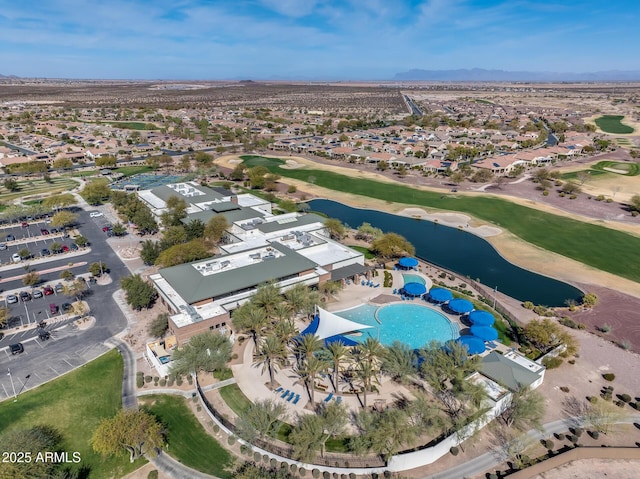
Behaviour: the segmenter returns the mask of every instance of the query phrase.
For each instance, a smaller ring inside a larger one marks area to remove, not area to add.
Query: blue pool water
[[[362,330],[362,335],[353,335],[349,337],[359,342],[364,341],[369,336],[378,339],[384,346],[389,346],[395,341],[399,341],[415,349],[421,348],[434,340],[443,343],[449,340],[459,337],[458,327],[445,316],[432,308],[420,304],[410,303],[404,304],[392,304],[379,307],[374,305],[366,304],[347,310],[333,313],[339,316],[366,325],[374,326],[371,328]]]
[[[422,277],[418,275],[412,274],[402,274],[405,286],[408,282],[409,283],[413,282],[425,285],[426,283],[425,279]]]

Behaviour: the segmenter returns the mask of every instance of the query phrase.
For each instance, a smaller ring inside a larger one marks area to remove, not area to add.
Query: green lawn
[[[71,190],[78,186],[78,182],[69,178],[59,177],[53,178],[48,183],[42,179],[35,179],[18,182],[19,190],[14,192],[10,191],[3,186],[0,187],[0,202],[7,202],[22,197],[48,193],[54,194]]]
[[[105,458],[93,452],[89,441],[101,418],[114,416],[121,407],[121,396],[123,372],[123,362],[121,357],[116,351],[112,351],[60,378],[33,390],[20,394],[17,402],[7,401],[0,403],[0,431],[32,427],[36,425],[50,425],[63,435],[62,449],[69,452],[79,451],[82,459],[80,464],[70,466],[75,470],[82,468],[89,470],[88,479],[95,479],[121,477],[142,466],[147,461],[139,460],[131,464],[127,455]]]
[[[619,115],[605,115],[600,117],[595,120],[596,125],[603,131],[608,133],[619,134],[630,134],[634,132],[634,128],[623,124],[622,121],[624,117]]]
[[[625,171],[624,175],[629,176],[636,176],[640,174],[640,163],[633,163],[610,161],[601,161],[590,167],[593,169],[599,171],[606,172],[605,168],[609,168],[621,171]]]
[[[187,406],[183,397],[167,395],[155,395],[142,397],[140,402],[147,410],[155,415],[165,425],[167,444],[164,448],[165,452],[184,464],[192,468],[208,474],[214,475],[222,479],[232,478],[233,476],[230,470],[233,465],[233,457],[210,435],[206,431]]]
[[[348,245],[348,247],[364,254],[365,259],[374,259],[376,256],[369,248],[361,246]]]
[[[114,169],[115,173],[122,173],[125,177],[132,176],[137,174],[153,172],[154,168],[152,166],[143,165],[139,166],[126,166]]]
[[[421,191],[399,183],[386,183],[368,179],[356,178],[324,170],[310,169],[279,169],[284,160],[252,156],[242,156],[248,167],[263,165],[274,173],[304,181],[312,180],[318,186],[387,201],[391,203],[410,204],[439,209],[464,212],[508,230],[525,241],[542,248],[568,257],[598,269],[635,281],[640,281],[640,237],[592,224],[543,212],[494,197],[441,194],[436,192]]]
[[[220,395],[225,402],[238,416],[242,416],[247,411],[251,404],[251,401],[246,397],[237,384],[230,384],[232,385],[225,386],[219,389]]]
[[[576,180],[579,173],[588,173],[592,177],[598,177],[596,176],[604,177],[616,174],[612,173],[601,170],[589,169],[584,170],[574,171],[561,174],[560,178],[563,180]]]

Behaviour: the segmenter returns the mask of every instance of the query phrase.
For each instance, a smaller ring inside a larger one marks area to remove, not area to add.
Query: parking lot
[[[79,256],[75,253],[53,255],[45,260],[38,256],[38,261],[24,262],[10,266],[4,265],[0,280],[0,306],[6,306],[10,308],[12,329],[6,328],[0,331],[7,334],[0,341],[0,400],[13,396],[13,386],[6,372],[9,367],[17,391],[23,387],[28,390],[83,364],[109,349],[105,344],[112,336],[122,331],[126,324],[126,319],[112,296],[120,287],[120,279],[130,273],[107,242],[108,236],[101,228],[118,220],[107,207],[73,211],[78,214],[79,232],[88,239],[91,245]],[[95,319],[95,324],[86,329],[79,328],[74,321],[61,314],[60,309],[64,303],[73,303],[76,299],[55,291],[55,285],[64,281],[60,279],[60,273],[68,268],[77,276],[89,277],[88,268],[92,262],[104,261],[110,270],[111,283],[99,285],[89,284],[84,297]],[[31,292],[31,288],[24,287],[21,277],[27,272],[21,267],[28,263],[40,275],[41,283],[36,286],[41,291],[46,284],[54,287],[54,294],[33,298],[28,301],[6,304],[7,296],[25,290]],[[4,227],[0,226],[0,241],[6,238],[6,234],[14,234],[17,240],[28,240],[30,252],[38,252],[44,247],[44,242],[50,243],[52,239],[33,236],[48,225],[44,221],[34,222],[23,229],[21,224]],[[36,326],[39,321],[47,322],[46,330],[50,332],[51,338],[44,340],[40,338]],[[11,355],[10,344],[23,343],[24,352]],[[6,264],[7,250],[0,250],[0,256]],[[55,315],[51,313],[50,304],[55,304],[59,311]],[[91,217],[90,212],[101,210],[104,215]],[[62,241],[70,246],[71,238]],[[16,246],[10,246],[12,253],[16,251]]]
[[[44,218],[43,220],[22,223],[24,226],[20,224],[8,226],[4,226],[0,228],[0,264],[4,265],[27,262],[31,260],[71,251],[78,249],[74,241],[64,232],[50,226]],[[30,254],[28,258],[20,260],[15,256],[24,249],[28,250]],[[59,248],[55,247],[59,244]]]

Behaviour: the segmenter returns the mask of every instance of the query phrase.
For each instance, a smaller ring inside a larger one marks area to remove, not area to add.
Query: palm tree
[[[274,317],[281,322],[285,321],[292,322],[292,317],[291,319],[292,311],[290,305],[285,302],[281,301],[275,305],[272,312]]]
[[[328,363],[321,358],[311,355],[301,366],[296,369],[299,376],[305,383],[309,396],[312,407],[315,407],[314,395],[315,389],[315,380],[316,376],[326,370]]]
[[[302,311],[310,288],[303,284],[299,283],[293,287],[287,290],[284,294],[286,299],[294,314],[296,314]]]
[[[237,329],[245,331],[249,331],[252,335],[256,349],[256,354],[259,354],[259,349],[258,334],[261,333],[267,322],[267,318],[265,310],[250,303],[246,303],[233,311],[232,320]]]
[[[268,371],[270,379],[270,385],[273,389],[274,383],[274,374],[278,372],[278,367],[282,367],[286,364],[287,350],[282,340],[274,335],[269,335],[264,338],[260,349],[254,356],[254,364],[262,366],[262,374],[266,370]]]
[[[298,341],[295,350],[299,365],[303,364],[309,361],[309,359],[313,357],[315,353],[321,349],[323,345],[323,342],[316,335],[312,334],[304,334]]]
[[[357,359],[353,369],[356,377],[362,386],[363,400],[363,409],[367,409],[367,391],[370,390],[374,382],[379,384],[377,377],[379,370],[375,363],[367,360]]]
[[[284,321],[276,324],[273,333],[282,340],[284,344],[289,344],[298,333],[298,331],[293,322],[289,321]]]
[[[273,313],[274,309],[282,300],[280,288],[275,286],[273,283],[267,283],[258,287],[258,288],[251,300],[253,304],[264,309],[270,318]]]
[[[332,364],[333,374],[333,380],[334,390],[338,393],[338,385],[340,367],[340,363],[348,356],[349,350],[341,341],[337,341],[330,343],[326,349],[327,356],[330,360]]]

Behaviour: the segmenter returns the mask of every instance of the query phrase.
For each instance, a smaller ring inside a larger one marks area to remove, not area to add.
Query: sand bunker
[[[295,169],[303,167],[304,165],[299,163],[294,160],[288,159],[284,165],[280,165],[280,168],[287,169]]]
[[[489,237],[498,235],[502,233],[501,229],[493,226],[485,225],[473,225],[471,217],[460,213],[427,213],[424,209],[413,207],[411,208],[406,208],[398,212],[399,215],[431,221],[447,226],[459,228],[482,237]]]

